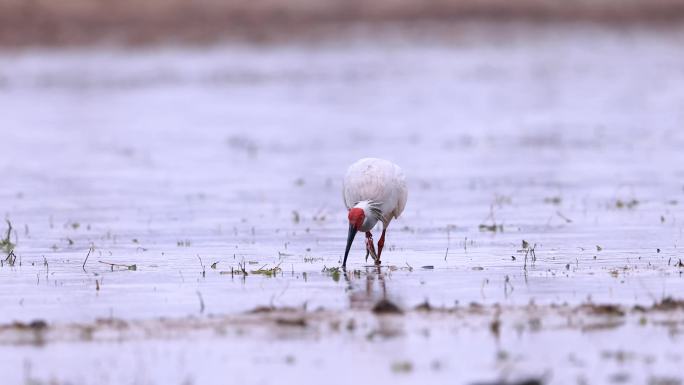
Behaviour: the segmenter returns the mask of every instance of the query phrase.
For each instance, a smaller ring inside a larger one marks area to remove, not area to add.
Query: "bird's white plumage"
[[[346,174],[343,185],[343,199],[348,210],[353,207],[360,201],[371,201],[379,204],[382,215],[381,219],[385,226],[394,218],[399,217],[405,208],[408,194],[405,177],[400,167],[386,160],[374,158],[363,158],[351,165]]]

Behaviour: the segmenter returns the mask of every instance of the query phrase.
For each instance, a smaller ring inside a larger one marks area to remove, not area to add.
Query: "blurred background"
[[[498,22],[521,20],[532,22],[585,21],[608,23],[670,22],[680,20],[684,14],[684,3],[680,0],[577,0],[573,1],[551,0],[433,0],[429,1],[409,0],[394,0],[370,2],[355,0],[328,0],[316,1],[304,0],[282,1],[269,0],[245,1],[190,0],[116,1],[71,0],[58,2],[46,0],[1,0],[0,5],[0,43],[11,46],[38,45],[66,45],[103,42],[114,42],[132,44],[177,41],[197,43],[215,41],[226,38],[247,37],[258,39],[283,39],[295,35],[314,36],[327,30],[351,23],[366,23],[375,24],[389,22],[414,23],[418,21],[460,22],[466,20],[486,20]]]
[[[573,324],[554,305],[612,304],[609,313],[625,313],[616,306],[650,308],[654,302],[684,293],[682,254],[684,169],[684,1],[676,0],[350,0],[237,1],[199,0],[0,0],[0,205],[3,264],[0,268],[0,352],[9,383],[156,383],[223,383],[227,372],[261,384],[293,379],[347,383],[367,380],[369,372],[381,383],[413,383],[418,375],[432,383],[471,383],[500,378],[554,378],[557,383],[622,382],[681,385],[681,318],[659,324],[630,318],[596,326],[597,334],[585,332],[583,321]],[[408,176],[409,198],[404,215],[390,226],[382,271],[364,267],[362,242],[356,242],[349,263],[355,275],[335,273],[344,249],[347,221],[340,191],[345,169],[358,158],[373,156],[397,162]],[[484,309],[479,318],[464,314],[468,332],[411,309],[428,302],[434,307]],[[304,309],[303,321],[260,324],[265,313],[255,312],[243,324],[232,319],[257,309]],[[406,322],[375,322],[369,307],[387,297],[407,312]],[[337,319],[337,327],[314,329],[307,310],[321,308]],[[530,303],[551,307],[529,320]],[[98,320],[115,318],[134,326],[129,329]],[[500,305],[514,313],[499,325]],[[536,262],[527,264],[528,246],[536,248]],[[361,332],[345,326],[360,315]],[[137,338],[152,330],[162,330],[154,339]],[[252,275],[234,276],[247,262]],[[3,257],[13,250],[18,266]],[[213,315],[226,324],[214,330]],[[262,333],[244,325],[267,325]],[[560,329],[544,328],[549,317]],[[74,322],[90,332],[77,334]],[[177,330],[162,319],[178,321]]]

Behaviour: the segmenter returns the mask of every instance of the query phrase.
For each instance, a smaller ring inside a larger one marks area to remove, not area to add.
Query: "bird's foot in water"
[[[376,255],[374,251],[371,256],[372,256],[373,260],[375,265],[378,266],[381,264],[380,257]]]
[[[366,237],[366,252],[367,250],[366,258],[366,262],[369,255],[372,257],[376,265],[379,264],[379,257],[378,257],[374,247],[373,240],[371,236]]]

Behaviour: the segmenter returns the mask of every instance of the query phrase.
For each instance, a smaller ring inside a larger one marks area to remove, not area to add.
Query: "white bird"
[[[345,268],[349,251],[356,233],[360,231],[366,233],[366,259],[371,253],[376,264],[380,265],[380,259],[385,240],[385,232],[391,220],[400,216],[405,207],[408,193],[405,177],[400,167],[387,160],[372,158],[363,158],[351,165],[346,174],[343,184],[343,199],[348,210],[349,230],[346,248],[342,267]],[[382,235],[378,243],[378,252],[376,256],[371,230],[379,221],[383,223]]]

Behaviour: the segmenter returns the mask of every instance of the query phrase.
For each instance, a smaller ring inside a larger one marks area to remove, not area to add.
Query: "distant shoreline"
[[[677,24],[684,21],[684,0],[567,1],[557,0],[433,0],[425,3],[414,0],[370,1],[352,0],[296,0],[285,2],[266,0],[248,2],[233,0],[200,0],[191,2],[180,0],[152,0],[144,2],[129,0],[105,0],[101,1],[75,0],[67,2],[43,0],[0,0],[0,46],[9,47],[36,46],[62,46],[110,43],[125,45],[145,45],[170,42],[203,43],[228,39],[277,40],[295,37],[315,37],[320,34],[334,34],[339,30],[354,24],[443,22],[452,23],[471,21],[548,23],[553,22],[585,22],[622,25],[643,24]]]

